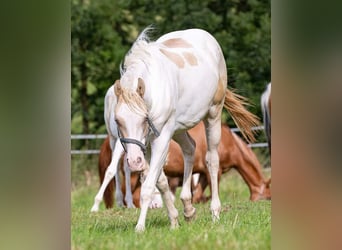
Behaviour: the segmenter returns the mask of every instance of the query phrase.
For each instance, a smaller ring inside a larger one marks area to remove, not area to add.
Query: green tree
[[[72,15],[71,23],[72,31],[72,67],[71,71],[72,83],[72,126],[73,132],[84,133],[104,132],[103,111],[103,98],[107,89],[114,81],[120,77],[119,70],[120,63],[129,46],[122,45],[122,38],[124,35],[120,27],[122,17],[121,8],[114,3],[107,1],[89,1],[89,2],[73,0],[71,5]]]
[[[248,97],[255,106],[251,107],[251,111],[261,117],[260,102],[260,96],[265,86],[270,80],[271,65],[270,0],[233,0],[228,2],[223,0],[184,1],[144,0],[127,0],[111,1],[107,0],[87,1],[72,0],[72,129],[72,133],[89,133],[104,132],[103,107],[103,100],[107,89],[119,76],[119,64],[139,33],[148,25],[153,24],[156,29],[151,37],[155,39],[165,33],[176,30],[191,28],[202,28],[213,34],[221,45],[226,59],[228,70],[228,85],[235,89],[244,96]],[[224,116],[230,126],[235,126],[231,120]]]

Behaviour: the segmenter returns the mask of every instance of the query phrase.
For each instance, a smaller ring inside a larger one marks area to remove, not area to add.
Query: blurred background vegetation
[[[153,24],[156,29],[152,38],[156,39],[163,34],[176,30],[191,28],[202,28],[211,33],[218,41],[221,46],[226,59],[228,71],[228,85],[242,95],[248,98],[253,105],[249,109],[261,118],[260,97],[266,85],[271,79],[271,11],[270,0],[197,0],[134,0],[71,0],[71,24],[72,64],[71,77],[72,81],[71,126],[71,134],[106,133],[103,115],[104,97],[107,90],[116,80],[120,78],[119,67],[120,63],[140,32],[148,25]],[[236,127],[230,117],[224,112],[221,119],[232,127]]]

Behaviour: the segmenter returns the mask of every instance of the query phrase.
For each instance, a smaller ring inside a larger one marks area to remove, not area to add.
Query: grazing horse
[[[262,168],[257,158],[254,153],[242,139],[230,130],[228,126],[223,125],[221,129],[221,140],[218,147],[218,151],[220,164],[218,179],[220,181],[221,174],[225,173],[233,168],[237,170],[249,188],[251,201],[255,201],[263,199],[271,199],[270,180],[265,180],[262,174]],[[210,175],[206,166],[205,155],[207,148],[203,123],[201,122],[193,128],[187,131],[194,140],[196,144],[195,157],[193,168],[193,173],[200,173],[199,183],[194,187],[193,196],[193,203],[206,202],[209,199],[203,195],[205,189],[210,183]],[[169,183],[173,193],[180,183],[173,177],[182,177],[184,173],[184,162],[181,150],[177,143],[171,141],[167,158],[164,167],[164,172],[169,177]],[[139,207],[140,188],[140,184],[138,175],[133,173],[127,184],[115,192],[125,193],[127,198],[130,194],[130,187],[133,192],[133,199],[136,207]],[[98,165],[101,183],[104,177],[107,168],[110,162],[110,156],[105,154],[111,154],[108,138],[102,143],[99,161]],[[113,207],[113,194],[114,180],[113,179],[105,191],[104,200],[107,209]],[[116,202],[121,206],[122,200]],[[127,199],[132,201],[132,198]]]
[[[244,108],[244,100],[227,88],[227,74],[225,60],[221,49],[215,38],[205,31],[200,29],[192,29],[172,32],[164,35],[154,42],[149,40],[147,35],[148,27],[139,36],[125,57],[121,70],[121,78],[107,92],[105,99],[105,118],[107,130],[110,137],[110,144],[113,151],[111,163],[107,169],[103,182],[94,200],[94,204],[91,211],[98,211],[105,189],[118,170],[118,164],[121,156],[125,152],[125,160],[132,172],[137,171],[144,173],[144,181],[141,188],[141,211],[135,230],[139,232],[144,231],[147,212],[156,185],[163,197],[172,228],[178,227],[178,212],[175,207],[166,177],[163,171],[163,166],[166,159],[169,145],[172,138],[180,145],[184,156],[184,171],[182,191],[180,196],[184,207],[184,216],[186,220],[191,220],[195,214],[195,209],[192,204],[191,181],[195,149],[195,143],[186,131],[203,120],[206,128],[206,136],[208,144],[206,155],[207,166],[210,174],[212,189],[212,198],[210,207],[213,221],[219,220],[221,205],[218,193],[218,185],[217,181],[219,165],[219,160],[217,150],[221,135],[221,114],[223,106],[228,110],[246,138],[253,141],[255,136],[250,128],[258,123],[258,118]]]
[[[261,105],[263,116],[263,121],[265,129],[265,131],[268,143],[270,155],[271,155],[271,83],[269,83],[266,88],[261,97]]]

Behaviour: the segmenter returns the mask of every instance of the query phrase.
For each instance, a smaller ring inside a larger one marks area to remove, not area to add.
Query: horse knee
[[[105,179],[110,179],[110,180],[114,177],[115,173],[113,170],[108,170],[108,168],[105,174]]]
[[[142,186],[141,191],[140,197],[141,203],[148,202],[150,202],[152,198],[152,195],[154,190],[153,186],[152,188],[148,187],[143,187]]]
[[[207,152],[206,157],[206,163],[208,168],[213,169],[218,171],[219,165],[219,157],[217,151],[215,152]]]

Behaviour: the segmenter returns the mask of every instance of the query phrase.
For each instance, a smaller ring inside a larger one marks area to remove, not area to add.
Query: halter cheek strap
[[[149,117],[147,115],[146,119],[152,131],[157,138],[160,134],[158,130],[157,130]]]

